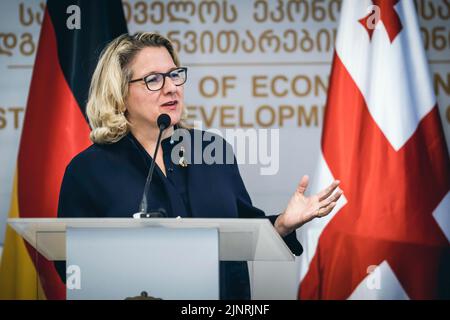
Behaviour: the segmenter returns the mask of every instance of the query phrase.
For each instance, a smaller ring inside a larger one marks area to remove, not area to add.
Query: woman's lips
[[[169,101],[161,105],[164,109],[172,110],[176,110],[178,103],[178,101],[176,100],[171,100],[173,101]]]

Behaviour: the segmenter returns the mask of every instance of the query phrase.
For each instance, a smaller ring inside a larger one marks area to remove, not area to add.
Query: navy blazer
[[[138,212],[147,175],[151,161],[151,157],[130,132],[115,144],[93,144],[74,158],[67,167],[61,187],[58,210],[58,217],[131,217],[133,213]],[[208,163],[190,164],[186,168],[179,167],[175,168],[183,171],[187,199],[183,202],[183,197],[157,166],[156,167],[148,196],[149,209],[163,208],[169,217],[228,218],[262,218],[266,217],[263,211],[254,207],[240,175],[237,164],[234,158],[233,164]],[[246,262],[220,262],[220,299],[250,299],[250,292],[248,271]],[[225,141],[215,134],[210,141],[202,141],[202,148],[195,147],[194,134],[206,135],[204,131],[190,130],[190,144],[182,140],[172,145],[167,138],[162,141],[162,150],[164,155],[166,170],[172,170],[167,160],[171,150],[178,143],[184,143],[186,152],[184,156],[193,160],[196,153],[202,152],[213,141]],[[303,252],[294,232],[283,238],[294,254],[299,255]],[[57,268],[61,278],[65,279],[64,264],[58,263]],[[224,142],[224,152],[232,152],[231,146]],[[269,216],[270,221],[274,223],[277,216]]]

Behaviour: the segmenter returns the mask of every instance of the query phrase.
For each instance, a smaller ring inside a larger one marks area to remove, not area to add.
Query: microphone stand
[[[157,142],[148,174],[145,185],[142,200],[140,206],[140,212],[133,214],[133,218],[159,218],[166,217],[167,215],[164,209],[160,208],[161,209],[152,210],[151,212],[147,212],[148,208],[147,194],[152,180],[154,168],[155,168],[156,160],[157,155],[160,144],[163,131],[168,127],[167,121],[165,122],[158,117],[159,132]],[[170,125],[170,117],[168,122]],[[160,117],[164,115],[163,113]]]

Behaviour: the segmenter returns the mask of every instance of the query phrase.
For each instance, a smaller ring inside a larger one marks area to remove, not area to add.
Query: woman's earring
[[[184,157],[184,151],[185,153],[184,147],[181,147],[180,150],[180,154],[179,165],[182,167],[187,167],[187,162],[185,158]]]

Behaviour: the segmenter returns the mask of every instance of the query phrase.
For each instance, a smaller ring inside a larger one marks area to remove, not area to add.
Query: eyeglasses
[[[142,78],[129,81],[129,83],[140,81],[144,81],[148,90],[153,91],[157,91],[164,87],[165,83],[165,77],[169,77],[176,86],[181,86],[186,82],[187,78],[187,67],[180,67],[165,73],[152,73]]]

